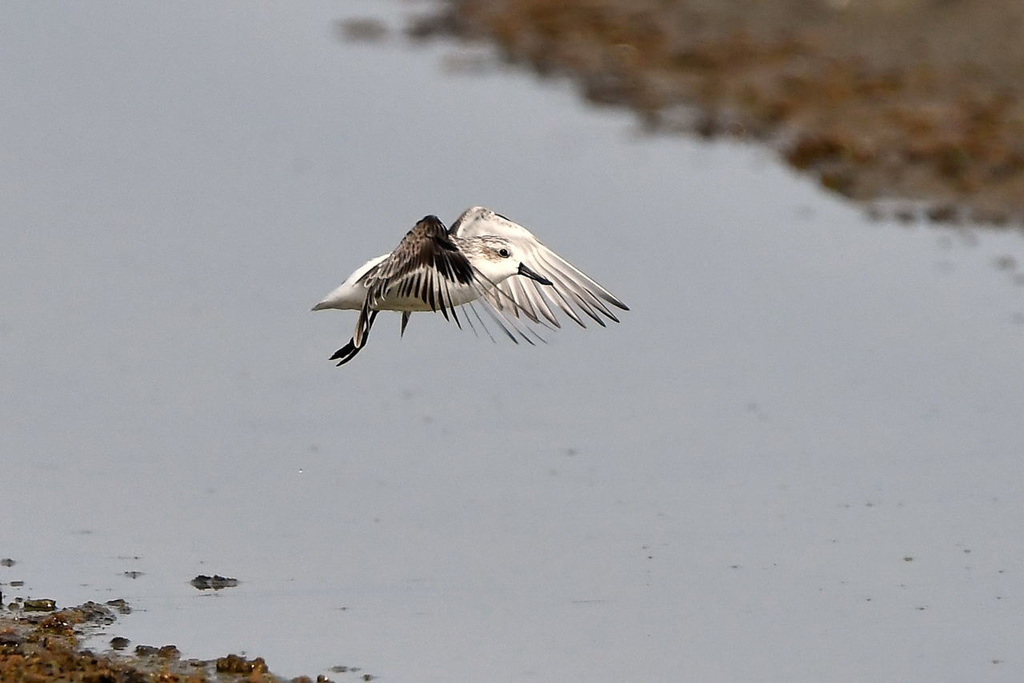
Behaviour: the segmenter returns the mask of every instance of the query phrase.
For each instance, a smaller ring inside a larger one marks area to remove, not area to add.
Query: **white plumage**
[[[486,326],[472,304],[479,299],[487,303],[486,312],[511,339],[532,342],[521,322],[560,327],[555,308],[585,328],[584,315],[605,326],[605,318],[618,322],[608,305],[627,310],[627,306],[595,281],[549,249],[526,228],[484,207],[473,207],[465,211],[447,231],[437,216],[426,216],[410,230],[393,252],[369,260],[312,309],[358,309],[360,313],[352,340],[330,358],[344,365],[362,349],[377,313],[382,310],[402,311],[402,333],[412,312],[439,311],[462,327],[456,308],[467,305],[486,331]],[[473,321],[462,312],[471,327]]]

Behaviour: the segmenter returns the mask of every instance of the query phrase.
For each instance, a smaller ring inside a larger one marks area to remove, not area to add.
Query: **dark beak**
[[[543,285],[552,285],[551,281],[531,269],[521,262],[517,274],[522,275],[534,280]]]

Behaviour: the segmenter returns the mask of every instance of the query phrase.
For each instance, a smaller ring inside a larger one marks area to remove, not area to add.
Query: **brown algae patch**
[[[440,16],[427,17],[408,31],[413,37],[446,34],[495,42],[507,60],[530,64],[541,74],[569,74],[590,102],[631,107],[652,130],[686,130],[704,136],[724,135],[768,141],[792,167],[816,177],[823,187],[852,199],[934,207],[920,216],[938,222],[964,218],[998,225],[1024,217],[1024,40],[1024,4],[1014,0],[944,3],[910,0],[825,1],[663,0],[451,0]]]
[[[183,659],[176,645],[166,645],[159,647],[139,645],[129,655],[118,652],[98,653],[82,647],[79,639],[115,622],[117,613],[127,613],[130,609],[124,600],[112,600],[105,604],[91,602],[75,607],[43,612],[29,612],[19,603],[11,603],[11,609],[0,608],[0,679],[6,683],[40,683],[51,680],[78,681],[86,683],[199,683],[240,680],[256,683],[278,683],[289,680],[272,674],[261,656],[250,659],[233,654],[212,660]],[[110,642],[113,650],[124,650],[130,641],[116,635]],[[311,678],[303,676],[292,680],[301,683],[313,683]],[[329,683],[327,676],[317,676],[317,683]],[[365,673],[360,679],[369,680],[373,677]],[[53,600],[35,600],[52,604]]]

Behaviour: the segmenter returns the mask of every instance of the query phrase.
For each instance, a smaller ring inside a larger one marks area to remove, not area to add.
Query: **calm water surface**
[[[176,643],[187,656],[210,657],[244,649],[284,675],[317,674],[335,665],[357,666],[387,681],[705,681],[1020,680],[1024,673],[1019,637],[1024,584],[1024,294],[1015,264],[1024,257],[1021,234],[872,224],[754,148],[639,136],[629,116],[581,106],[569,85],[501,71],[453,75],[444,67],[455,46],[411,46],[395,32],[382,44],[339,43],[334,22],[347,16],[380,16],[396,31],[415,3],[57,3],[11,2],[0,8],[0,150],[0,467],[0,556],[18,560],[0,571],[5,596],[55,597],[61,605],[123,596],[137,609],[112,629],[138,643]],[[397,315],[380,318],[371,344],[352,364],[338,370],[326,358],[351,335],[355,314],[307,310],[364,260],[387,251],[426,212],[449,221],[470,204],[486,204],[519,221],[630,304],[620,326],[563,330],[536,348],[493,343],[421,314],[400,341]],[[238,577],[240,587],[206,595],[187,585],[199,573]]]

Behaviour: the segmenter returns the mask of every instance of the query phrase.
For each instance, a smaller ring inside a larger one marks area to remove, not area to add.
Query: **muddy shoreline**
[[[921,216],[937,222],[972,221],[1000,225],[1024,220],[1024,41],[1019,40],[1024,22],[1024,5],[1008,0],[786,0],[770,3],[743,0],[658,2],[654,0],[569,0],[557,4],[536,0],[451,0],[440,13],[423,19],[409,30],[416,37],[443,35],[498,44],[504,59],[533,67],[539,74],[569,76],[591,103],[632,108],[651,131],[683,131],[709,137],[722,135],[761,141],[775,147],[788,164],[816,178],[824,188],[865,204],[873,211],[911,220]]]
[[[213,681],[245,680],[256,683],[332,683],[328,676],[286,678],[273,674],[262,657],[247,658],[233,653],[211,660],[185,658],[175,645],[134,645],[126,638],[117,635],[109,639],[109,649],[99,653],[83,646],[82,637],[108,633],[118,616],[132,610],[125,600],[118,599],[102,603],[89,602],[73,607],[59,609],[52,599],[17,599],[0,607],[0,679],[6,683],[34,683],[51,680],[140,683],[203,683]],[[332,671],[349,675],[340,680],[370,681],[376,677],[352,667],[335,667]]]

